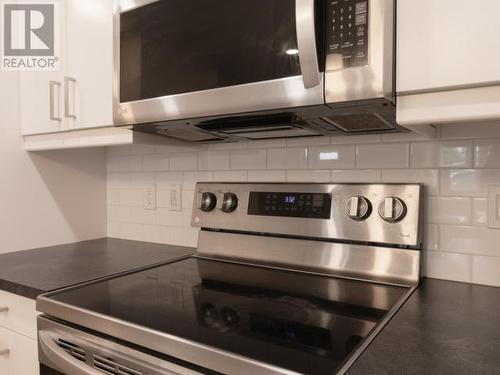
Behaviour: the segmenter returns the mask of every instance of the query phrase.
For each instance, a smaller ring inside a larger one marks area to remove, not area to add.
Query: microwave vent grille
[[[334,127],[348,133],[360,133],[364,132],[387,131],[395,129],[390,123],[377,113],[346,113],[342,114],[334,115],[320,118]]]

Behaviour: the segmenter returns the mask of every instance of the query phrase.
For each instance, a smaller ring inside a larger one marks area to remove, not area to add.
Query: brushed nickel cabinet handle
[[[55,121],[62,121],[62,119],[60,113],[60,108],[58,104],[58,112],[56,116],[55,106],[56,106],[55,100],[56,90],[58,99],[57,102],[59,103],[61,84],[60,82],[55,81],[51,81],[49,82],[50,92],[49,96],[50,102],[49,104],[50,108],[50,120]]]
[[[70,85],[73,85],[72,95],[73,109],[75,109],[75,88],[76,78],[66,77],[64,79],[65,106],[65,117],[68,118],[76,119],[76,113],[71,113],[70,108]]]

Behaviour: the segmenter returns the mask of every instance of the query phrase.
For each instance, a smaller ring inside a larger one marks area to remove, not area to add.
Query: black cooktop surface
[[[54,295],[52,299],[224,350],[300,373],[311,374],[330,374],[334,373],[406,292],[408,288],[356,281],[217,261],[191,258],[132,274],[98,282]]]

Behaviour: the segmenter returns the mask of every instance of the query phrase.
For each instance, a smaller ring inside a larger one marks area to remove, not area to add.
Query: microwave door
[[[165,0],[132,2],[123,0],[115,0],[114,89],[115,125],[125,125],[299,107],[324,104],[324,73],[320,72],[316,47],[315,8],[314,0]]]

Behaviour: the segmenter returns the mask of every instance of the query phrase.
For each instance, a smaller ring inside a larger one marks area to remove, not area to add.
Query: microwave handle
[[[318,61],[316,41],[315,16],[315,0],[296,0],[296,28],[299,57],[304,86],[307,89],[315,87],[319,85],[321,81]]]

